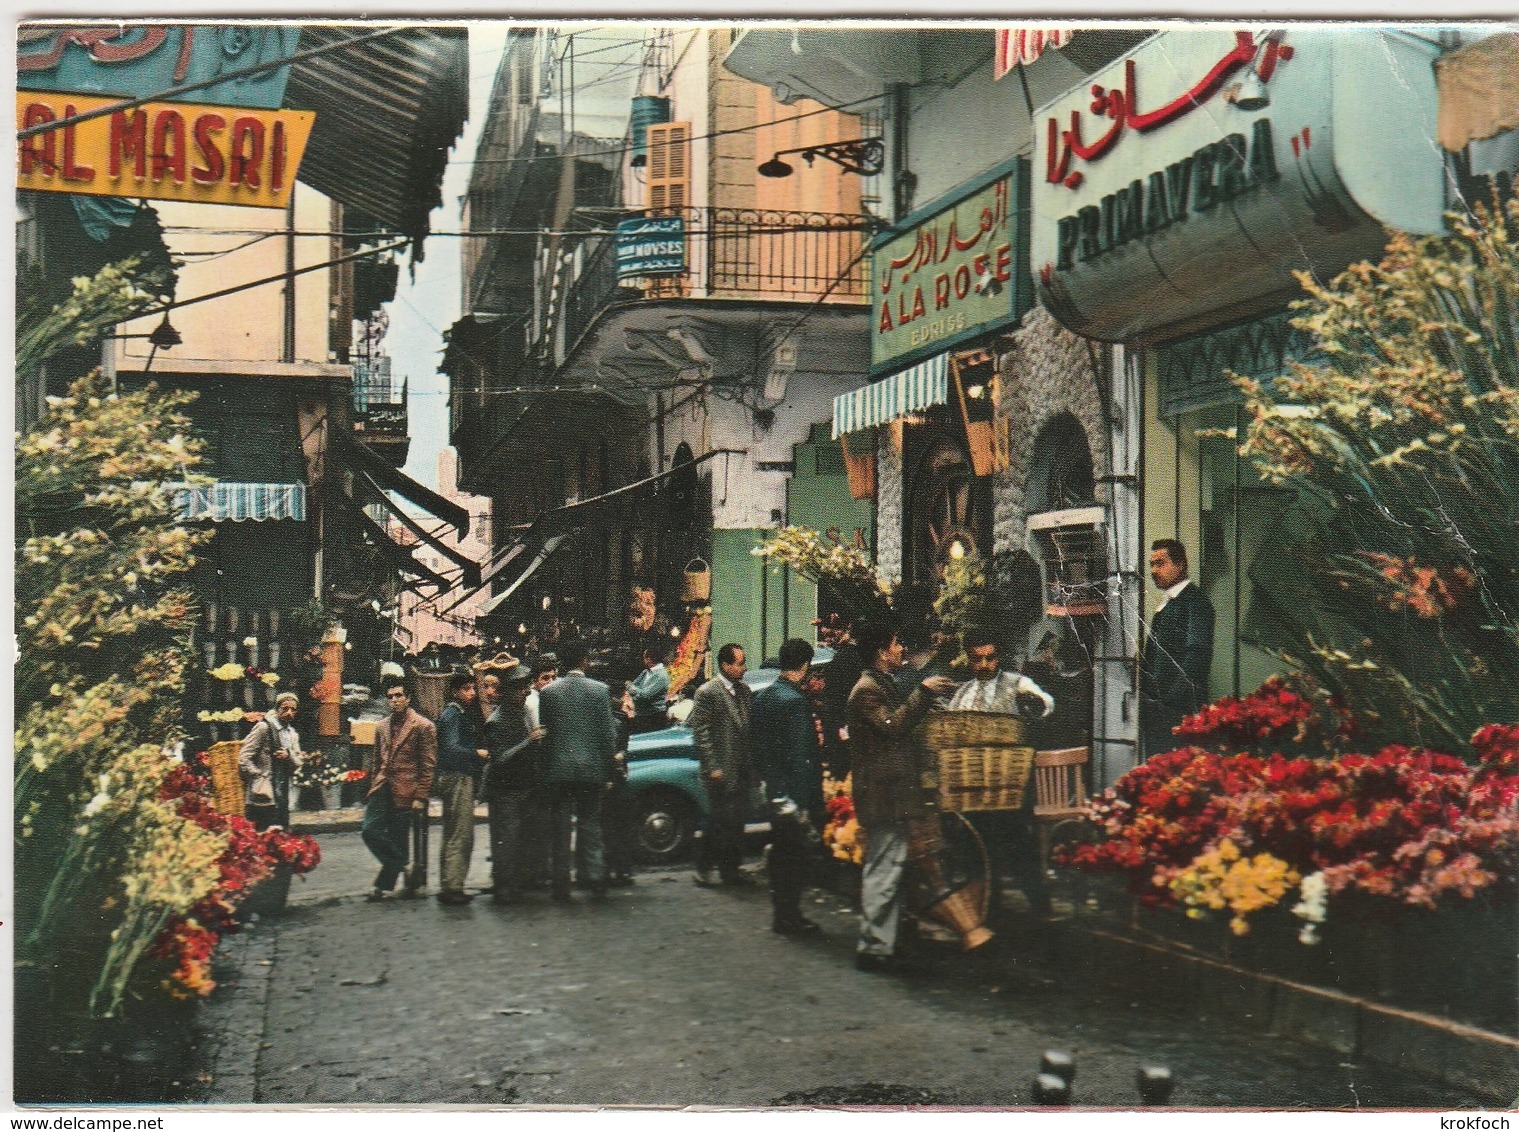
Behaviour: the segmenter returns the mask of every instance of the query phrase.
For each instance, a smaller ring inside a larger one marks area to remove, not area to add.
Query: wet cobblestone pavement
[[[441,907],[435,900],[364,902],[375,868],[356,833],[321,834],[324,863],[294,887],[288,912],[229,940],[216,973],[222,984],[201,1014],[200,1082],[191,1101],[219,1104],[309,1104],[743,1106],[870,1104],[1016,1107],[1032,1104],[1031,1085],[1043,1049],[1066,1048],[1076,1054],[1075,1105],[1132,1108],[1139,1102],[1134,1077],[1142,1061],[1167,1065],[1178,1079],[1172,1106],[1288,1109],[1475,1108],[1483,1102],[1469,1093],[1227,1023],[1216,1015],[1167,1006],[1165,989],[1107,985],[1099,972],[1069,968],[1030,923],[1009,933],[1001,952],[981,958],[946,952],[927,975],[910,978],[859,973],[852,966],[855,915],[841,899],[820,893],[808,913],[824,927],[824,937],[796,941],[771,934],[765,889],[700,889],[685,869],[652,870],[598,902],[580,893],[566,906],[536,894],[517,906]],[[478,843],[470,887],[485,883],[487,868]]]

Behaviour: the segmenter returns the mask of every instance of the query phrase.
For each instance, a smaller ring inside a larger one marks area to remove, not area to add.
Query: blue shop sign
[[[275,25],[180,25],[115,23],[108,25],[68,26],[21,25],[17,34],[17,87],[23,90],[160,99],[167,97],[162,92],[294,55],[300,35],[299,27]],[[289,69],[286,65],[168,98],[176,100],[246,108],[277,109],[282,106]]]
[[[637,218],[621,221],[617,226],[615,251],[618,278],[681,274],[686,271],[686,231],[684,217]]]

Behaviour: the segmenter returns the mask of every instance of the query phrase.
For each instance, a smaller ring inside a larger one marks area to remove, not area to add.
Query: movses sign
[[[624,220],[617,225],[615,253],[618,279],[622,278],[684,273],[686,269],[686,233],[684,217],[656,217]]]
[[[17,189],[278,208],[286,207],[315,118],[311,111],[243,109],[178,102],[153,102],[83,122],[71,123],[18,140]],[[58,122],[121,101],[114,98],[21,91],[17,103],[17,131]]]
[[[893,370],[1018,320],[1028,308],[1029,292],[1026,275],[1028,163],[1021,159],[905,219],[871,248],[872,351],[870,369],[873,374]]]
[[[1386,239],[1380,221],[1404,225],[1429,211],[1422,197],[1438,192],[1439,165],[1393,135],[1401,126],[1416,134],[1423,110],[1421,81],[1407,82],[1408,70],[1428,69],[1432,47],[1402,33],[1298,28],[1261,34],[1224,28],[1163,32],[1037,112],[1031,267],[1044,305],[1070,330],[1109,342],[1167,338],[1279,305],[1296,290],[1293,270],[1332,274],[1358,258],[1377,255]]]

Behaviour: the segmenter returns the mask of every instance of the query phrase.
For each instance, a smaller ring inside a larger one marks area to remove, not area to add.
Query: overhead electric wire
[[[701,135],[695,135],[686,140],[691,142],[738,134],[753,132],[763,128],[778,126],[826,113],[846,111],[850,108],[880,101],[882,96],[872,95],[835,106],[828,106],[768,122],[758,122],[753,125],[714,131]],[[448,165],[481,165],[525,163],[544,161],[560,161],[566,155],[555,154],[542,156],[489,159],[474,159],[450,161]],[[631,152],[634,147],[631,143],[614,148],[579,152],[573,155],[578,158],[586,158],[619,156]]]

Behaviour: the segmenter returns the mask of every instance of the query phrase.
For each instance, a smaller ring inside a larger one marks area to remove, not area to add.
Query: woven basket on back
[[[931,713],[924,724],[924,743],[936,755],[938,764],[938,804],[942,810],[960,812],[1020,809],[1029,784],[1035,753],[1026,743],[1024,723],[1015,716],[973,710]]]
[[[207,758],[211,775],[213,791],[213,806],[219,813],[243,815],[245,810],[245,793],[238,766],[241,743],[234,740],[213,743],[207,750]]]

